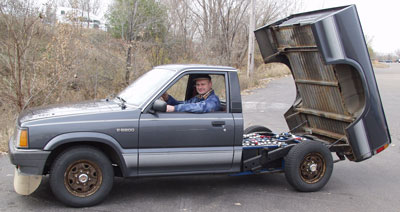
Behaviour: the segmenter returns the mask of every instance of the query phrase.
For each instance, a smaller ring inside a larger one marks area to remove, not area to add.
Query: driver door
[[[142,113],[140,120],[139,143],[139,175],[191,173],[224,172],[232,168],[234,136],[234,123],[232,114],[225,111],[199,114],[189,113],[168,113],[158,112],[153,114],[149,113]],[[188,89],[176,89],[181,92],[186,92]],[[178,98],[179,94],[173,94],[173,96]],[[186,82],[181,82],[181,84],[187,84],[187,77]],[[171,89],[167,92],[172,94]]]

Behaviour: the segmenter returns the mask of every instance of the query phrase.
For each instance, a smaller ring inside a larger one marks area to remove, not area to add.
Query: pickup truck
[[[292,15],[275,23],[256,29],[255,34],[265,63],[280,62],[289,66],[296,85],[297,96],[293,104],[284,115],[290,129],[290,133],[276,134],[264,126],[254,126],[244,129],[238,71],[231,67],[200,65],[166,65],[155,67],[134,82],[114,98],[88,102],[28,109],[21,113],[16,124],[15,135],[9,140],[9,154],[11,162],[15,167],[14,187],[17,193],[27,195],[36,190],[43,175],[49,175],[49,181],[52,192],[61,202],[74,207],[85,207],[100,203],[108,194],[112,188],[114,177],[130,177],[222,173],[237,175],[284,172],[287,180],[294,189],[305,192],[318,191],[326,185],[332,173],[334,162],[346,159],[357,162],[365,160],[387,148],[391,140],[374,74],[355,6],[346,6]],[[166,103],[159,99],[166,91],[179,100],[186,100],[195,95],[193,77],[197,74],[207,74],[212,77],[214,91],[220,100],[222,107],[220,111],[205,113],[166,112]],[[336,153],[338,159],[334,161],[331,153]]]

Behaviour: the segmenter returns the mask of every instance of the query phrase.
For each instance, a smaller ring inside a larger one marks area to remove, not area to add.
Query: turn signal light
[[[28,146],[28,130],[26,129],[21,129],[19,139],[19,144],[18,146],[23,148],[27,148]]]
[[[381,147],[376,150],[376,154],[377,154],[386,149],[389,145],[390,144],[385,144],[385,145]]]

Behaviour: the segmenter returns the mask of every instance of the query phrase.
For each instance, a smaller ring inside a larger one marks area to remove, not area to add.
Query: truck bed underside
[[[301,26],[295,25],[276,28],[270,31],[280,55],[284,56],[288,59],[296,86],[297,90],[297,97],[293,107],[284,115],[287,121],[290,129],[297,134],[307,134],[315,136],[324,141],[335,143],[335,147],[341,152],[345,152],[351,159],[351,150],[346,133],[346,128],[355,121],[357,117],[364,107],[365,97],[364,91],[359,74],[352,66],[343,64],[327,64],[318,50],[310,25]]]

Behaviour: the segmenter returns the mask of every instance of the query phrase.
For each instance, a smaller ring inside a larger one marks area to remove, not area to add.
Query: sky
[[[372,47],[375,52],[386,54],[389,53],[393,53],[397,50],[400,50],[400,0],[381,0],[377,1],[363,0],[303,0],[303,7],[301,12],[346,5],[354,4],[356,5],[360,20],[364,33],[367,37],[372,38]]]

